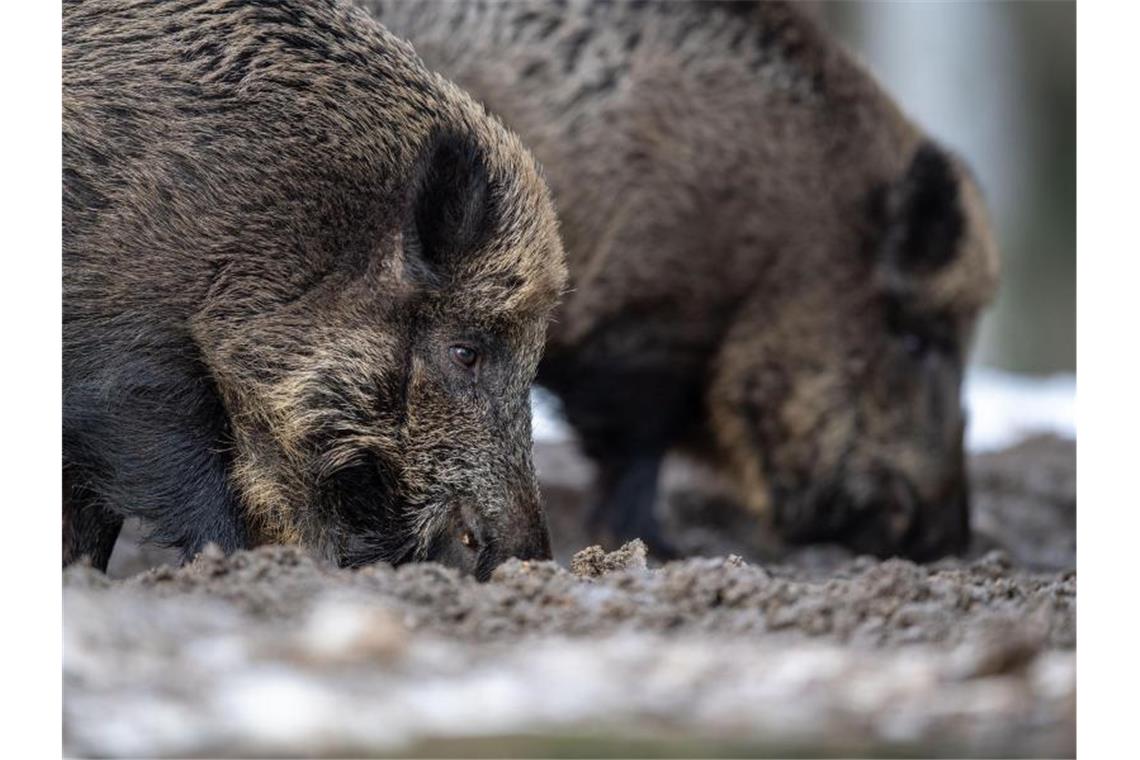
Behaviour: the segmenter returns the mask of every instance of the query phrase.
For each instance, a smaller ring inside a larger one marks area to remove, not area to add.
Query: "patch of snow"
[[[1050,433],[1069,438],[1076,438],[1076,377],[1072,373],[1041,377],[1012,373],[985,367],[974,367],[968,371],[963,390],[963,401],[968,417],[966,446],[970,452],[982,452],[1004,448],[1035,434]],[[559,442],[573,439],[573,432],[564,418],[558,398],[545,389],[536,387],[531,393],[533,437],[538,442]]]
[[[1076,439],[1076,377],[1072,374],[1060,374],[1044,377],[1015,374],[989,368],[975,367],[968,371],[963,391],[964,403],[968,415],[967,432],[967,448],[974,453],[1004,448],[1035,434],[1052,433],[1065,438]]]
[[[570,440],[575,436],[565,419],[559,399],[552,392],[534,385],[531,392],[532,422],[532,433],[534,441],[543,442],[560,442]]]

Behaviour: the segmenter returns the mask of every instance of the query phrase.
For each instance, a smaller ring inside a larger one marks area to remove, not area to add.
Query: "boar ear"
[[[905,175],[885,192],[882,221],[885,225],[881,253],[887,266],[900,275],[930,274],[948,264],[956,255],[964,229],[964,221],[959,192],[959,177],[949,156],[931,142],[925,142],[917,150]]]
[[[413,177],[411,205],[405,233],[413,259],[410,264],[433,275],[446,275],[466,256],[485,242],[492,229],[493,217],[491,185],[482,149],[471,136],[449,132],[441,132],[432,135],[425,143]]]

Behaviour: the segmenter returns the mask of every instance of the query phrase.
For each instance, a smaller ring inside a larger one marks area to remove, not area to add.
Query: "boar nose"
[[[970,541],[970,509],[968,488],[964,474],[947,488],[939,499],[923,507],[916,529],[908,538],[904,555],[916,561],[931,561],[948,555],[963,554],[968,549]]]
[[[969,506],[964,474],[956,474],[933,498],[923,499],[907,478],[897,473],[882,478],[874,497],[858,513],[841,541],[857,551],[869,553],[883,558],[897,556],[922,562],[965,551],[969,542]]]
[[[953,478],[935,497],[928,500],[921,499],[913,488],[896,485],[888,491],[887,498],[879,505],[877,521],[881,524],[878,534],[882,537],[882,545],[874,553],[883,557],[896,555],[919,562],[932,561],[948,555],[963,553],[967,549],[970,537],[968,492],[962,476]]]
[[[552,560],[551,543],[545,515],[536,494],[520,498],[500,515],[499,524],[494,527],[495,540],[480,554],[475,573],[476,578],[481,581],[487,580],[497,566],[510,559],[529,560]]]
[[[883,558],[907,554],[906,546],[911,538],[920,530],[921,512],[917,495],[907,481],[898,475],[881,473],[875,478],[878,482],[871,498],[855,500],[855,508],[847,514],[848,521],[836,537],[841,542],[858,552],[867,553]]]
[[[548,560],[552,558],[550,538],[545,513],[536,491],[521,498],[515,509],[511,510],[514,517],[511,525],[506,526],[504,533],[503,559],[514,558],[522,560]]]

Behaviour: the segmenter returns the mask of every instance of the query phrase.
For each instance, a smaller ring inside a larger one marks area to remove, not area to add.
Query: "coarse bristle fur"
[[[980,311],[995,293],[998,260],[980,194],[963,164],[924,135],[803,7],[783,2],[607,2],[595,0],[439,3],[369,0],[363,3],[396,33],[409,39],[428,63],[464,87],[518,132],[545,168],[559,212],[573,290],[558,311],[538,380],[560,394],[568,417],[602,472],[597,526],[620,538],[641,534],[662,554],[670,552],[653,518],[659,464],[668,450],[683,449],[722,468],[738,496],[792,540],[841,540],[862,551],[927,558],[963,548],[969,536],[959,392],[967,349]]]
[[[87,555],[104,567],[124,515],[144,518],[155,540],[192,555],[211,541],[229,550],[269,541],[301,543],[342,564],[433,558],[485,575],[504,556],[548,557],[549,544],[532,467],[528,391],[540,357],[549,315],[564,288],[566,274],[549,193],[535,163],[516,137],[453,84],[426,69],[411,49],[354,6],[333,0],[238,2],[231,0],[67,0],[63,16],[64,466],[65,562]],[[456,344],[480,358],[471,368],[452,360]]]

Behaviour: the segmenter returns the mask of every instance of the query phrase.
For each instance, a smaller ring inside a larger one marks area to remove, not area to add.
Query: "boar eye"
[[[957,345],[954,333],[954,325],[950,318],[944,315],[934,314],[920,315],[908,314],[906,309],[898,302],[892,302],[888,305],[887,318],[887,326],[897,343],[907,355],[919,359],[931,354],[950,356],[957,356]]]
[[[916,357],[920,357],[928,353],[931,348],[931,341],[924,336],[915,332],[904,332],[900,337],[902,346],[907,353]]]
[[[476,350],[464,345],[454,345],[449,348],[449,355],[452,361],[464,369],[471,370],[475,368],[479,361],[479,354]]]

